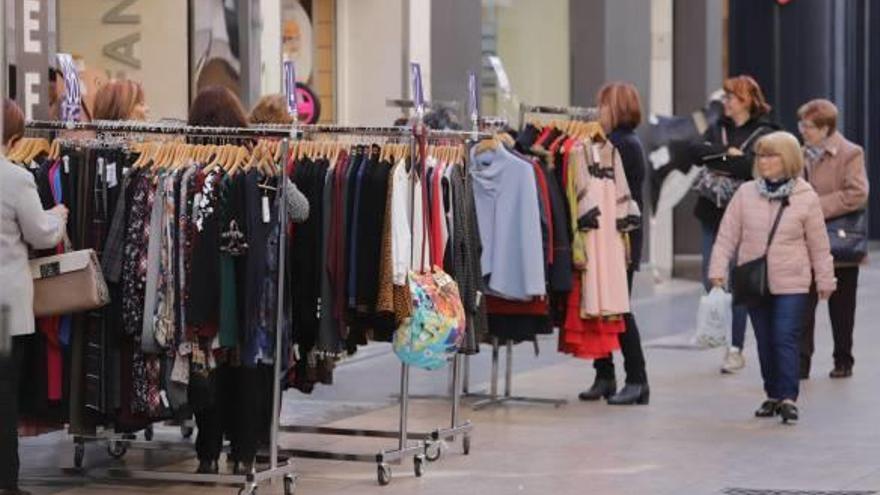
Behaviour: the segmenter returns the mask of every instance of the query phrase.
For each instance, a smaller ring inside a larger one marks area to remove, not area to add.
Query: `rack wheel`
[[[144,432],[144,437],[146,441],[152,441],[154,437],[154,430],[152,425],[146,428]]]
[[[190,426],[188,426],[182,425],[181,427],[180,425],[180,430],[181,436],[185,439],[190,439],[192,436],[194,432],[194,428]]]
[[[430,462],[434,462],[440,459],[442,455],[442,443],[438,442],[436,443],[427,443],[425,451],[425,458]]]
[[[128,447],[124,442],[110,441],[107,446],[107,451],[109,455],[115,459],[121,459],[126,455]]]
[[[76,443],[74,446],[74,465],[76,469],[82,469],[84,461],[85,451],[85,445],[81,443]]]
[[[424,454],[419,454],[414,457],[414,473],[417,478],[421,478],[425,472],[426,458]]]
[[[284,495],[294,495],[296,488],[296,479],[293,475],[287,474],[289,475],[285,475],[283,482],[284,482]]]
[[[389,465],[383,463],[378,465],[377,473],[378,475],[378,482],[380,486],[386,486],[390,484],[392,479],[392,473],[391,469]]]
[[[463,452],[464,455],[468,455],[470,454],[471,446],[471,440],[470,436],[464,436],[462,440],[462,444]]]
[[[257,485],[254,483],[248,483],[248,484],[241,488],[238,493],[240,495],[257,495]]]

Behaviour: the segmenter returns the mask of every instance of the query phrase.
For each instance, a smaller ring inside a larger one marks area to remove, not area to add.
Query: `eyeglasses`
[[[815,129],[818,127],[812,122],[804,120],[800,120],[798,123],[798,128],[801,132],[802,131],[809,129]]]

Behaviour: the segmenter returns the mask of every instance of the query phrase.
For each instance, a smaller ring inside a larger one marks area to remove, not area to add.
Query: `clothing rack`
[[[270,137],[281,138],[281,155],[286,157],[290,148],[290,141],[298,139],[302,134],[296,127],[275,127],[257,126],[242,128],[194,126],[160,123],[148,123],[128,121],[62,122],[58,121],[28,121],[25,129],[45,131],[71,131],[76,130],[115,133],[152,134],[174,135],[228,139]],[[242,486],[239,493],[243,495],[253,495],[260,483],[283,478],[285,495],[292,495],[295,490],[296,476],[293,462],[289,458],[279,463],[278,450],[278,415],[272,414],[269,468],[257,469],[245,475],[227,474],[203,474],[154,470],[112,469],[107,472],[109,478],[198,483],[211,483]],[[280,405],[280,390],[282,350],[283,305],[286,244],[286,235],[280,235],[278,282],[279,299],[275,337],[273,405]],[[98,440],[108,439],[108,450],[111,455],[121,457],[130,447],[150,450],[192,449],[192,442],[137,442],[126,436],[109,436],[99,431]],[[286,167],[281,166],[280,194],[284,197],[287,188]],[[282,200],[279,204],[279,225],[286,225],[287,211]],[[84,450],[83,437],[76,437],[82,441],[76,443],[76,456]]]
[[[450,428],[439,428],[429,432],[410,432],[408,428],[409,400],[415,398],[409,394],[410,366],[402,362],[401,367],[399,399],[400,406],[399,427],[396,431],[349,428],[291,425],[280,426],[281,432],[321,435],[394,439],[398,441],[397,448],[376,453],[349,453],[299,449],[287,449],[280,451],[284,456],[354,462],[377,463],[377,479],[380,485],[390,484],[392,477],[391,464],[400,465],[407,456],[413,455],[415,476],[420,477],[424,474],[426,461],[434,461],[440,458],[440,442],[463,436],[463,453],[468,454],[470,450],[470,437],[474,425],[468,421],[460,424],[460,392],[452,394],[452,417]],[[393,126],[389,127],[373,126],[306,125],[297,127],[306,137],[324,134],[349,135],[371,137],[394,137],[409,140],[413,157],[417,154],[417,133],[422,131],[417,127]],[[467,139],[473,137],[473,133],[466,131],[440,131],[428,130],[425,135],[429,139]],[[454,375],[458,377],[460,368],[459,355],[455,356],[453,365]],[[411,444],[408,438],[420,438],[422,443]],[[488,137],[488,134],[481,134],[476,137]]]

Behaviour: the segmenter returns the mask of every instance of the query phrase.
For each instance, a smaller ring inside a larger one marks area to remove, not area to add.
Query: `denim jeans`
[[[704,287],[707,292],[712,288],[708,276],[709,265],[713,248],[717,234],[717,229],[714,227],[701,222],[702,238],[702,275]],[[748,317],[748,308],[742,305],[732,305],[732,311],[733,315],[731,333],[731,345],[743,350],[746,328]],[[733,269],[736,265],[735,257],[731,264],[731,269],[729,279],[732,279]]]
[[[771,295],[764,304],[748,309],[757,340],[759,357],[765,392],[770,399],[785,400],[796,400],[799,392],[800,339],[804,321],[804,312],[807,306],[808,294]]]

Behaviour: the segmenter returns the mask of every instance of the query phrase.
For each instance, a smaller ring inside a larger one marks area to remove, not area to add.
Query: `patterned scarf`
[[[786,180],[780,184],[778,183],[774,183],[763,178],[759,178],[755,181],[759,192],[761,195],[769,200],[780,200],[789,196],[793,190],[796,181],[793,179]]]

